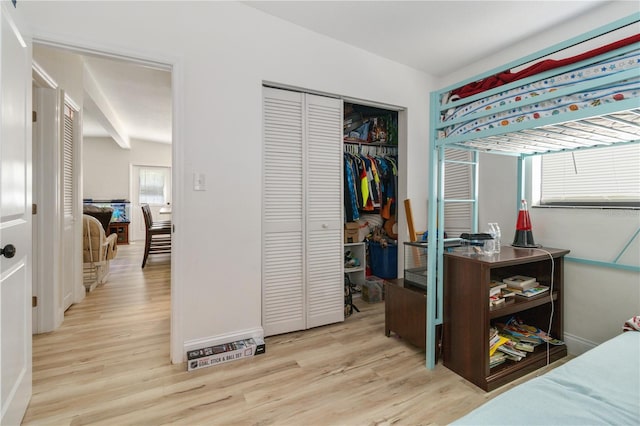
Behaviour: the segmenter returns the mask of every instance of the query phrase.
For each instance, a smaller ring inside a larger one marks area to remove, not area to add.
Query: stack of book
[[[506,324],[497,323],[492,326],[489,333],[490,339],[490,357],[489,366],[492,368],[503,363],[508,360],[518,362],[525,358],[529,353],[533,353],[536,347],[542,343],[547,342],[554,345],[561,345],[565,342],[553,338],[543,331],[538,328],[526,324],[514,317],[508,320]]]
[[[518,337],[508,334],[502,333],[499,335],[506,339],[506,342],[497,349],[499,351],[505,354],[506,359],[514,361],[519,361],[526,357],[528,353],[533,352],[536,346],[540,344],[540,340],[533,339],[526,337]]]
[[[506,331],[507,325],[497,323],[497,327],[490,327],[490,369],[503,363],[507,360],[515,361],[519,361],[526,357],[528,353],[533,352],[536,346],[542,342],[536,338],[531,338],[524,336],[518,337]]]
[[[502,283],[505,284],[506,289],[518,296],[526,298],[530,298],[544,293],[549,291],[549,287],[538,283],[535,277],[530,277],[521,275],[518,275],[503,279]]]
[[[491,326],[489,334],[490,338],[489,344],[490,342],[490,369],[505,362],[507,358],[504,352],[498,351],[499,347],[505,344],[508,339],[505,337],[500,335],[497,329]]]
[[[495,281],[490,282],[489,299],[489,304],[490,310],[498,309],[514,301],[513,297],[515,294],[514,292],[507,288],[507,284],[503,282]]]

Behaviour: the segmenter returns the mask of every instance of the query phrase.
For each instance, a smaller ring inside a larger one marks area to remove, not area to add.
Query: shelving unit
[[[551,336],[563,340],[563,262],[568,250],[548,248],[538,249],[522,249],[503,246],[500,254],[493,256],[472,256],[462,252],[445,253],[444,258],[444,321],[443,362],[445,366],[486,391],[490,391],[528,373],[565,356],[568,352],[565,345],[554,346],[543,344],[519,362],[508,361],[491,369],[489,367],[489,326],[497,322],[505,323],[511,316],[516,315],[526,323],[547,331],[551,317]],[[491,311],[488,303],[490,280],[500,280],[514,275],[534,276],[543,285],[552,286],[553,291],[530,299],[516,298],[516,302]],[[547,251],[553,256],[552,262]]]
[[[111,222],[109,225],[109,234],[113,233],[117,234],[117,244],[119,245],[123,244],[124,245],[129,244],[129,222]]]
[[[345,274],[349,274],[352,283],[361,287],[365,283],[366,277],[366,248],[364,242],[360,242],[356,243],[344,243],[344,252],[346,257],[347,251],[351,251],[354,258],[358,259],[360,264],[356,267],[349,267],[345,266],[344,269]]]

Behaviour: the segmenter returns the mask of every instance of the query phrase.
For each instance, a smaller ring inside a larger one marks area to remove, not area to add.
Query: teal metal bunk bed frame
[[[446,137],[447,129],[470,120],[513,111],[514,105],[509,103],[485,111],[480,109],[472,118],[460,117],[444,122],[443,117],[452,109],[533,83],[602,62],[624,54],[633,54],[640,49],[640,42],[636,41],[621,48],[569,65],[547,71],[461,99],[443,102],[453,90],[532,62],[622,28],[632,26],[635,35],[639,33],[640,12],[617,21],[456,84],[431,93],[430,104],[430,156],[428,224],[427,294],[426,365],[429,370],[435,367],[436,326],[443,323],[443,302],[444,210],[445,203],[470,203],[472,215],[471,232],[478,232],[478,151],[518,157],[517,174],[519,182],[515,207],[517,212],[525,190],[525,160],[529,157],[548,153],[592,148],[617,144],[640,142],[640,98],[632,97],[610,102],[603,102],[592,107],[564,112],[527,121],[513,122],[505,126],[498,125],[494,127]],[[473,168],[472,199],[444,199],[445,166],[450,162],[444,158],[446,149],[471,150],[473,159],[467,163]],[[596,79],[586,80],[517,102],[519,107],[525,107],[566,96],[640,78],[640,64],[636,62],[629,69]],[[640,233],[640,228],[631,238],[613,263],[573,258],[567,260],[640,272],[639,266],[617,264],[621,256]]]

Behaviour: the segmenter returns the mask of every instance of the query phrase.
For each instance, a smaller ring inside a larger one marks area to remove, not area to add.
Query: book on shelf
[[[526,357],[527,353],[505,344],[497,348],[497,350],[502,352],[515,358],[517,358],[518,361]]]
[[[502,334],[510,340],[514,342],[514,347],[519,350],[527,352],[534,352],[536,346],[537,346],[542,342],[537,338],[521,337],[517,337],[511,334]]]
[[[489,292],[490,296],[496,295],[501,293],[501,290],[507,287],[507,284],[502,282],[496,281],[491,281],[490,284],[490,290]]]
[[[492,307],[498,307],[504,305],[505,301],[505,299],[498,296],[490,296],[489,301],[489,306]]]
[[[538,284],[534,287],[525,290],[511,289],[515,294],[515,295],[527,298],[533,297],[549,291],[550,287]]]
[[[489,334],[489,338],[490,346],[491,346],[497,342],[499,338],[498,333],[499,333],[497,328],[493,327],[490,327]]]
[[[503,279],[503,283],[507,284],[507,287],[514,289],[526,290],[536,286],[536,278],[527,276],[519,275],[514,276]]]
[[[490,346],[490,350],[489,355],[491,356],[495,354],[496,350],[499,350],[499,348],[507,343],[509,339],[501,335],[498,335],[498,339],[495,343]]]
[[[497,352],[490,356],[489,367],[492,368],[505,362],[507,358],[505,354],[501,352]]]
[[[520,351],[516,349],[513,349],[506,345],[503,345],[498,348],[498,350],[506,355],[507,359],[509,359],[513,361],[521,361],[525,356],[526,358],[527,354],[528,353]]]
[[[507,304],[514,301],[514,297],[515,293],[507,288],[507,284],[502,282],[493,280],[489,284],[489,304],[490,310],[498,309],[503,307]]]
[[[496,328],[504,335],[509,335],[514,336],[521,342],[535,342],[540,343],[547,342],[553,345],[564,345],[565,343],[558,339],[553,338],[547,333],[536,327],[526,324],[514,317],[511,317],[506,324],[495,324]]]
[[[490,299],[489,305],[490,311],[500,309],[510,304],[515,303],[515,299],[514,297],[502,298],[496,297],[492,299]]]
[[[536,344],[535,346],[534,344],[527,342],[519,342],[514,345],[515,349],[522,351],[532,353],[530,352],[534,352]]]
[[[511,289],[507,288],[502,288],[501,291],[500,297],[507,298],[509,298],[515,296],[516,292]]]

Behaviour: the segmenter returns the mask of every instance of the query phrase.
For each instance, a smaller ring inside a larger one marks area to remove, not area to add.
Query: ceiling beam
[[[117,114],[110,104],[101,87],[89,69],[85,65],[83,70],[84,90],[84,98],[83,107],[88,110],[103,127],[120,147],[124,149],[130,149],[131,147],[129,136]]]

